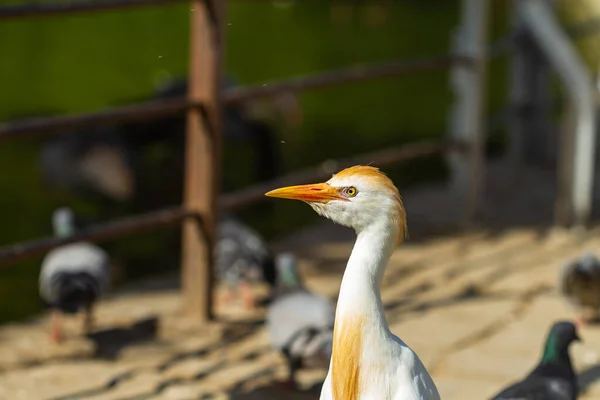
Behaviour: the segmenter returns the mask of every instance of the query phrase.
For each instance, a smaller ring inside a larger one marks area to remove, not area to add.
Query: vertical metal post
[[[549,155],[551,139],[550,110],[551,106],[549,66],[541,50],[535,41],[528,28],[522,15],[522,8],[523,2],[519,0],[513,0],[514,15],[512,28],[516,38],[515,50],[512,56],[510,98],[511,109],[509,127],[509,134],[508,161],[511,174],[511,183],[520,176],[519,171],[520,167],[525,160],[543,163],[547,161]]]
[[[452,174],[451,181],[453,195],[458,204],[456,209],[463,210],[463,222],[473,222],[479,211],[483,190],[483,184],[485,161],[485,123],[484,119],[485,105],[486,61],[489,5],[489,0],[462,0],[461,24],[453,39],[453,50],[454,54],[471,58],[474,64],[470,66],[456,65],[451,72],[451,85],[456,97],[455,103],[451,112],[450,134],[453,138],[466,141],[470,146],[467,155],[455,152],[449,154],[449,161]]]
[[[530,102],[529,89],[531,89],[530,80],[531,67],[529,62],[528,55],[531,46],[520,11],[520,0],[513,0],[513,19],[511,28],[516,35],[517,39],[515,45],[515,49],[512,55],[510,77],[510,109],[508,129],[508,134],[509,140],[507,152],[507,159],[511,176],[510,182],[518,179],[518,173],[525,155],[525,136],[530,125],[528,123],[527,107]]]
[[[543,164],[553,159],[552,154],[555,154],[556,130],[551,123],[552,99],[551,74],[551,69],[540,49],[536,46],[532,62],[533,66],[532,87],[532,99],[534,111],[531,122],[531,134],[528,148],[532,151],[533,156]]]
[[[551,9],[545,0],[522,0],[523,16],[537,42],[564,83],[569,103],[568,116],[570,122],[561,139],[561,147],[556,215],[557,222],[563,225],[572,224],[584,226],[590,217],[593,191],[595,148],[595,95],[592,80],[583,62],[565,34]]]
[[[213,280],[213,246],[216,238],[217,206],[217,197],[220,190],[220,155],[221,151],[220,134],[221,119],[220,110],[222,32],[222,20],[224,12],[224,0],[191,0],[189,85],[188,98],[197,105],[189,109],[187,115],[185,188],[184,193],[184,205],[186,209],[196,212],[201,218],[202,228],[195,219],[184,222],[182,245],[182,284],[184,308],[185,313],[202,321],[212,320]]]

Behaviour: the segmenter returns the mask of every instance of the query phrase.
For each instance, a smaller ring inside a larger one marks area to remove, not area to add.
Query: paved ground
[[[577,255],[584,249],[600,250],[600,229],[594,227],[586,237],[565,231],[545,229],[532,218],[551,210],[547,194],[506,193],[492,187],[488,192],[485,218],[487,229],[472,228],[466,233],[445,234],[427,221],[440,221],[452,214],[442,188],[405,195],[409,216],[414,226],[412,240],[401,246],[393,256],[387,272],[382,293],[392,331],[404,339],[420,356],[434,377],[444,400],[486,399],[501,387],[524,374],[537,362],[548,327],[556,320],[570,317],[570,309],[555,292],[557,270],[564,259]],[[99,330],[90,339],[79,336],[79,320],[68,321],[67,330],[69,337],[65,345],[57,346],[48,343],[48,318],[43,316],[26,323],[0,327],[0,399],[15,400],[85,399],[89,400],[190,399],[315,399],[325,371],[307,371],[299,375],[305,391],[293,394],[281,392],[275,383],[287,374],[283,359],[270,348],[262,325],[264,309],[248,313],[240,309],[218,310],[220,321],[209,326],[198,326],[179,316],[179,299],[175,279],[167,277],[152,280],[116,294],[102,303],[98,311]],[[300,257],[302,272],[311,288],[332,298],[336,297],[343,268],[351,248],[352,232],[326,223],[298,233],[274,245],[276,249],[292,250]],[[581,332],[585,343],[575,345],[572,352],[585,394],[582,399],[597,399],[600,395],[600,328],[590,327]],[[499,207],[490,211],[490,204],[500,203],[514,207],[523,200],[516,216]],[[517,227],[510,218],[523,223]]]

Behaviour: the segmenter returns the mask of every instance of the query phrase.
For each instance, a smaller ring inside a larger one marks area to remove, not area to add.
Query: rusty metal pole
[[[184,203],[186,209],[197,213],[201,217],[202,225],[192,219],[185,221],[183,228],[182,251],[182,272],[183,312],[203,322],[212,319],[213,287],[213,246],[216,238],[217,204],[217,197],[220,190],[220,161],[221,144],[220,132],[221,118],[220,113],[222,26],[222,18],[224,11],[224,0],[191,0],[189,85],[188,96],[190,101],[202,103],[202,107],[191,107],[187,114],[186,160]]]

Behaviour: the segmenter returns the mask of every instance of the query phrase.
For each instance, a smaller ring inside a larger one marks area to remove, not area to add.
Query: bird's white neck
[[[336,320],[342,321],[347,318],[354,318],[360,316],[380,318],[387,329],[380,294],[380,285],[388,262],[397,241],[399,231],[394,223],[383,220],[381,222],[375,223],[358,233],[355,244],[345,270],[341,285],[336,312]]]
[[[361,391],[361,382],[368,373],[369,366],[364,364],[362,359],[366,345],[375,357],[386,348],[391,334],[385,317],[380,294],[380,286],[386,266],[399,234],[397,225],[391,221],[383,220],[365,228],[359,233],[343,277],[335,317],[331,367],[332,377],[332,388],[335,399],[357,400]]]

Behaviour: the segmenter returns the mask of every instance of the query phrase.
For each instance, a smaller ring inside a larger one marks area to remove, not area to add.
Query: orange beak
[[[279,198],[299,200],[307,202],[317,202],[326,203],[332,200],[346,200],[346,198],[340,195],[338,188],[332,186],[326,183],[320,183],[318,184],[314,184],[291,186],[281,188],[270,191],[265,194],[266,196]]]

